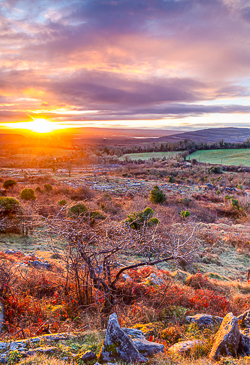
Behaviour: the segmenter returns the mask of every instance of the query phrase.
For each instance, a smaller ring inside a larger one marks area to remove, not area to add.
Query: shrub
[[[210,171],[211,172],[217,174],[222,174],[223,172],[223,171],[222,167],[218,166],[215,166],[211,168]]]
[[[3,188],[7,189],[12,187],[16,185],[18,183],[14,180],[10,179],[8,180],[6,180],[3,184]]]
[[[34,190],[30,188],[24,188],[20,194],[20,198],[26,200],[36,200],[36,197],[34,193]]]
[[[94,219],[99,219],[101,220],[106,219],[106,216],[104,215],[100,212],[96,210],[95,210],[90,213],[90,217]]]
[[[181,215],[184,219],[190,216],[191,213],[187,210],[185,211],[181,211]]]
[[[154,213],[154,212],[151,208],[147,207],[144,211],[138,212],[133,212],[132,214],[128,215],[126,220],[124,221],[130,224],[128,225],[133,229],[137,230],[141,228],[146,223],[147,223],[151,226],[158,224],[159,224],[159,220],[156,218],[152,218]]]
[[[86,186],[82,186],[76,189],[72,189],[70,192],[71,195],[70,196],[71,199],[77,201],[88,199],[92,199],[94,195],[94,192]]]
[[[190,203],[192,200],[192,199],[185,197],[184,198],[180,198],[180,203],[182,203],[186,206],[188,207]]]
[[[42,189],[41,189],[39,185],[38,187],[36,187],[35,191],[39,193],[43,193]]]
[[[64,199],[63,199],[59,201],[58,200],[58,204],[61,206],[65,206],[67,203],[68,202]]]
[[[71,216],[75,215],[76,216],[81,216],[86,215],[87,211],[88,213],[88,209],[83,203],[79,203],[75,205],[74,205],[69,208],[68,214]]]
[[[44,184],[44,188],[46,192],[51,192],[53,189],[52,185],[50,184]]]
[[[9,216],[13,215],[20,214],[22,213],[22,209],[20,204],[19,201],[14,198],[6,197],[0,197],[0,215],[3,216]]]
[[[232,198],[231,201],[231,206],[239,210],[240,208],[239,201],[236,199]]]
[[[149,198],[151,202],[156,203],[163,203],[166,199],[165,195],[161,189],[157,186],[155,186],[150,192],[150,198]]]

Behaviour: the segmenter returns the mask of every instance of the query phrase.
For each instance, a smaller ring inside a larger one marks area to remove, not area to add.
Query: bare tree
[[[150,227],[147,221],[139,230],[132,229],[127,223],[121,222],[113,222],[105,221],[91,227],[90,223],[86,217],[80,217],[77,219],[66,219],[62,220],[57,217],[50,224],[50,229],[61,234],[68,244],[65,257],[67,258],[67,266],[74,271],[75,277],[80,289],[80,280],[84,281],[85,292],[84,296],[88,295],[88,289],[90,283],[99,293],[103,293],[104,301],[102,312],[108,314],[117,301],[117,284],[124,272],[132,269],[136,269],[142,266],[151,266],[163,263],[172,260],[178,261],[181,260],[192,260],[199,246],[197,235],[198,225],[194,223],[187,223],[175,224],[168,228],[160,227],[162,226]]]

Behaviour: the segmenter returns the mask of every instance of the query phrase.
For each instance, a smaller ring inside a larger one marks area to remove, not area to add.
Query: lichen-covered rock
[[[250,330],[248,327],[247,329],[240,331],[241,338],[240,341],[239,349],[239,353],[244,356],[246,355],[250,355]]]
[[[136,338],[140,338],[144,339],[146,337],[143,334],[143,332],[141,330],[133,328],[122,328],[122,329],[127,335],[133,339]]]
[[[238,324],[238,318],[233,315],[233,313],[228,313],[225,317],[216,335],[215,340],[210,355],[209,354],[210,359],[214,359],[216,360],[222,357],[231,356],[235,357],[238,352],[240,341],[240,337],[241,337]]]
[[[96,359],[97,357],[95,353],[91,351],[86,351],[86,352],[79,354],[78,359],[79,359],[85,362],[88,362]]]
[[[223,318],[221,317],[205,314],[196,314],[198,315],[190,316],[186,316],[186,319],[188,323],[195,323],[200,327],[202,327],[213,326],[217,324],[221,324],[223,320]]]
[[[198,345],[202,345],[202,341],[198,340],[186,340],[188,341],[183,341],[175,344],[168,349],[168,352],[172,354],[173,355],[187,355],[194,347]]]
[[[134,345],[140,353],[146,356],[152,356],[160,352],[164,352],[164,345],[157,343],[148,341],[144,338],[139,338],[141,339],[134,339],[133,342]]]
[[[106,335],[102,349],[100,355],[100,362],[107,362],[117,360],[122,360],[126,362],[139,363],[145,362],[148,360],[142,355],[141,355],[129,337],[120,327],[116,314],[114,312],[109,318],[108,326],[107,328]]]
[[[245,311],[244,313],[237,317],[238,319],[238,321],[240,328],[250,328],[250,310]]]

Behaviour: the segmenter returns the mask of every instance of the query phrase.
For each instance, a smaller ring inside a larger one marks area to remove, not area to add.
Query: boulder
[[[164,352],[164,345],[157,343],[148,341],[144,338],[139,338],[141,339],[135,339],[133,340],[133,344],[137,349],[140,353],[146,356],[152,356],[160,352]]]
[[[198,315],[190,316],[186,316],[186,319],[188,323],[195,323],[200,327],[214,326],[215,325],[219,323],[220,324],[222,323],[223,319],[222,317],[215,316],[207,314],[196,314]]]
[[[194,347],[198,345],[202,345],[202,341],[198,340],[186,340],[188,341],[183,341],[175,344],[168,349],[168,352],[172,355],[187,355]]]
[[[85,363],[96,359],[97,357],[95,353],[91,351],[86,351],[86,352],[79,354],[78,359],[79,359],[85,362]]]
[[[240,341],[239,349],[239,353],[244,356],[246,355],[250,355],[250,330],[249,328],[242,331],[240,331],[241,338]]]
[[[237,317],[238,319],[239,326],[242,328],[250,328],[250,310],[245,311],[244,313]]]
[[[210,353],[209,357],[216,360],[221,357],[232,356],[236,356],[238,352],[240,341],[240,337],[241,337],[238,324],[238,318],[233,315],[233,313],[228,313],[225,317],[216,335],[214,344]]]
[[[154,273],[151,273],[149,277],[148,276],[142,284],[149,285],[153,285],[160,286],[164,284],[164,281],[158,276]]]
[[[148,360],[142,355],[141,355],[129,337],[120,327],[117,316],[114,312],[111,316],[110,314],[108,325],[104,342],[101,352],[100,357],[100,362],[106,362],[118,360],[122,360],[126,362],[139,363],[145,362]]]

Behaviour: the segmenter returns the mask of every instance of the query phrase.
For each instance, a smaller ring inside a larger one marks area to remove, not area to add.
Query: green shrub
[[[52,185],[50,184],[44,184],[44,188],[46,192],[51,192],[53,189]]]
[[[133,212],[132,214],[128,215],[126,220],[124,221],[128,223],[131,228],[137,230],[143,227],[143,225],[147,223],[151,226],[158,224],[159,224],[159,220],[156,218],[152,218],[154,213],[154,212],[151,208],[147,207],[144,211],[138,212]],[[156,221],[157,219],[157,223]],[[151,220],[151,224],[150,222]]]
[[[211,168],[210,171],[211,172],[217,174],[222,174],[223,172],[223,170],[221,166],[215,166]]]
[[[154,203],[163,203],[166,199],[165,195],[162,190],[159,190],[161,189],[157,186],[153,186],[155,187],[150,191],[150,196],[149,200]]]
[[[181,215],[184,219],[190,216],[191,213],[187,210],[185,211],[181,211]]]
[[[231,201],[231,206],[239,210],[240,208],[239,201],[236,199],[232,198]]]
[[[6,197],[0,197],[0,215],[3,216],[9,216],[18,214],[22,214],[22,209],[19,201],[14,198]]]
[[[41,190],[40,186],[39,186],[35,188],[35,191],[39,193],[43,193],[42,188]]]
[[[7,189],[12,187],[16,185],[17,183],[15,180],[11,179],[7,180],[3,183],[3,188]]]
[[[96,210],[92,211],[90,214],[90,218],[104,220],[102,219],[106,219],[106,216],[104,215],[100,212]]]
[[[79,203],[77,204],[76,204],[70,207],[68,213],[71,216],[81,216],[86,215],[87,212],[88,214],[88,209],[83,203]]]
[[[150,218],[148,222],[149,226],[152,226],[150,227],[160,224],[160,222],[158,218],[154,217],[152,218]]]
[[[20,194],[20,198],[26,200],[36,200],[36,197],[34,193],[34,190],[30,188],[24,188]]]
[[[220,195],[221,193],[220,189],[219,191],[218,189],[216,192],[217,195]]]
[[[67,204],[67,201],[65,199],[63,199],[59,201],[58,200],[58,204],[61,206],[63,206]]]

